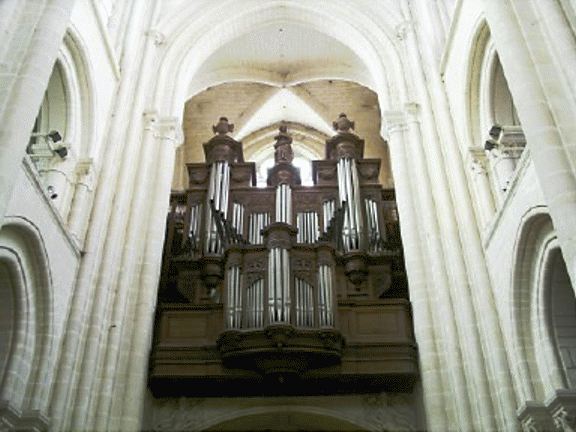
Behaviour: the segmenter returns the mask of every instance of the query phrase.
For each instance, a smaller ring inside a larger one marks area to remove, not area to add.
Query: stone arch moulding
[[[80,34],[77,29],[72,26],[66,32],[60,52],[59,57],[63,59],[67,66],[65,70],[74,93],[71,97],[70,102],[71,110],[78,110],[80,115],[76,116],[74,123],[75,132],[73,136],[76,142],[72,143],[77,158],[81,159],[85,158],[96,157],[97,153],[95,142],[94,124],[95,108],[96,101],[94,95],[93,80],[94,74],[91,63],[88,60],[88,50],[82,39]]]
[[[260,2],[250,2],[244,10],[228,19],[222,20],[222,16],[231,15],[222,12],[221,8],[230,4],[221,5],[201,15],[204,22],[213,21],[214,26],[196,26],[189,24],[199,17],[179,16],[169,25],[166,20],[160,22],[158,30],[166,35],[166,40],[170,41],[160,62],[162,66],[158,74],[158,83],[154,95],[160,110],[181,117],[183,104],[188,98],[189,83],[195,78],[195,73],[208,57],[220,47],[247,32],[278,21],[280,17],[290,22],[305,26],[311,26],[346,45],[359,54],[375,82],[375,88],[383,104],[388,105],[397,104],[406,90],[400,57],[390,35],[381,31],[376,23],[364,14],[341,2],[329,11],[324,10],[314,3],[300,4],[280,0],[268,2],[264,5]],[[353,14],[355,21],[363,23],[362,30],[349,24],[348,19]],[[197,29],[211,29],[201,34]],[[391,23],[388,28],[393,29],[397,23]],[[385,67],[382,58],[389,60]],[[334,8],[342,9],[339,14]],[[345,40],[343,34],[348,35]]]
[[[7,357],[1,384],[0,398],[2,405],[0,412],[0,422],[18,425],[18,421],[31,421],[46,426],[51,376],[51,370],[54,364],[53,323],[52,307],[53,303],[53,292],[50,266],[43,239],[37,227],[22,217],[7,217],[5,224],[0,232],[0,264],[5,270],[4,274],[10,277],[9,285],[14,301],[14,314],[11,320],[1,322],[6,327],[5,331],[12,334],[12,339]]]
[[[466,79],[467,87],[464,93],[467,97],[466,106],[469,140],[470,145],[481,144],[483,139],[487,132],[480,130],[481,119],[482,113],[485,108],[485,100],[481,101],[481,89],[483,78],[489,71],[486,70],[486,66],[491,64],[496,53],[491,37],[490,29],[484,17],[480,17],[476,25],[469,43],[470,60],[468,63]]]
[[[95,103],[92,79],[93,75],[90,69],[86,48],[78,32],[71,26],[64,36],[45,96],[40,109],[36,128],[39,133],[47,133],[52,130],[57,130],[62,135],[62,141],[52,146],[57,148],[63,145],[67,150],[63,157],[52,152],[41,151],[38,155],[35,150],[29,151],[31,159],[36,164],[44,188],[52,187],[56,194],[53,201],[63,218],[67,219],[72,207],[78,182],[87,183],[82,173],[89,169],[96,152],[94,127]],[[55,92],[52,87],[58,88]]]
[[[515,370],[514,376],[517,398],[520,404],[535,401],[542,404],[557,388],[566,388],[559,357],[549,327],[548,311],[546,304],[545,280],[548,271],[547,266],[550,262],[551,254],[559,251],[559,246],[550,215],[545,207],[539,206],[530,209],[523,216],[515,241],[511,280],[511,299],[510,306],[512,348],[510,353],[512,366]]]
[[[167,430],[233,430],[241,426],[241,430],[249,430],[246,424],[238,423],[248,418],[268,417],[268,420],[275,415],[282,414],[313,417],[317,419],[328,419],[333,426],[339,423],[346,427],[340,430],[374,430],[374,425],[361,419],[353,418],[338,411],[321,407],[285,405],[275,406],[264,406],[238,409],[226,412],[218,411],[218,413],[210,418],[198,418],[193,406],[186,409],[187,405],[185,401],[176,402],[179,412],[175,415],[171,409],[170,419],[165,419],[161,416],[154,419],[153,429],[158,431]],[[221,429],[227,424],[228,428]]]

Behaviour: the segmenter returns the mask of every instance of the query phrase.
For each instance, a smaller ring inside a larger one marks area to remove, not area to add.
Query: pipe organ
[[[242,144],[230,137],[233,127],[224,116],[213,128],[215,136],[203,146],[207,163],[188,163],[189,185],[188,190],[172,193],[160,284],[155,335],[151,357],[150,386],[156,397],[170,395],[315,394],[330,388],[340,392],[393,391],[410,391],[417,377],[417,360],[393,190],[384,190],[378,183],[380,160],[364,159],[364,141],[353,132],[354,124],[343,113],[334,124],[336,135],[326,141],[325,159],[311,162],[315,186],[301,186],[299,170],[293,165],[292,139],[285,125],[281,125],[274,144],[275,165],[268,171],[267,187],[256,188],[255,164],[244,161]]]

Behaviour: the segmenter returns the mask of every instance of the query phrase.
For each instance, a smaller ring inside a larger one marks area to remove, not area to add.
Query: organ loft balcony
[[[312,162],[314,186],[301,186],[299,170],[293,164],[292,138],[283,124],[274,140],[275,164],[268,172],[267,187],[256,188],[255,164],[243,161],[242,144],[229,135],[233,128],[224,117],[213,128],[215,136],[204,145],[206,162],[188,164],[189,184],[187,190],[173,193],[168,217],[155,328],[150,364],[149,385],[155,396],[302,395],[391,391],[410,392],[418,377],[417,358],[394,192],[379,185],[380,160],[363,158],[364,141],[353,132],[354,124],[343,113],[334,124],[336,135],[326,141],[325,159]]]

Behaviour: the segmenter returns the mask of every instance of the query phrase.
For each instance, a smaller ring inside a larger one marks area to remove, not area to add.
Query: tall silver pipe
[[[242,310],[241,301],[241,274],[238,266],[233,266],[228,269],[226,281],[227,281],[227,296],[226,300],[227,302],[226,306],[227,318],[226,322],[228,328],[240,328],[241,324],[241,314]]]
[[[279,184],[276,190],[276,201],[275,205],[276,211],[276,217],[275,221],[278,222],[291,223],[292,213],[291,190],[290,186],[286,184]]]
[[[330,222],[334,216],[335,209],[335,205],[334,200],[328,200],[323,203],[323,228],[325,232],[329,228]]]
[[[243,327],[249,328],[253,328],[254,310],[254,304],[253,300],[254,288],[253,284],[246,288],[246,296],[245,319]]]
[[[311,286],[310,285],[307,291],[307,326],[312,326],[313,324],[314,305],[313,304],[313,290]]]
[[[281,321],[282,297],[282,289],[281,258],[279,253],[279,249],[276,248],[274,249],[275,265],[274,269],[275,273],[275,282],[274,286],[275,290],[275,321]]]
[[[333,298],[332,291],[333,287],[332,278],[332,270],[330,266],[326,265],[321,265],[319,268],[319,301],[320,321],[319,326],[334,326],[333,315],[333,308],[332,304]]]
[[[269,250],[268,269],[268,321],[271,323],[275,322],[274,315],[275,297],[274,288],[275,284],[274,263],[274,257],[273,250]]]
[[[363,230],[361,199],[356,163],[354,159],[344,158],[339,160],[337,166],[338,172],[339,196],[341,201],[346,201],[347,205],[344,217],[343,236],[344,245],[346,250],[357,249],[361,248],[361,238]]]
[[[364,227],[362,213],[362,207],[361,198],[359,177],[355,159],[351,159],[351,164],[350,168],[351,176],[352,183],[351,183],[354,200],[354,210],[355,214],[356,226],[358,234],[358,241],[359,243],[358,248],[362,248],[364,246],[362,244],[364,236]]]
[[[284,305],[284,318],[283,316],[285,322],[290,322],[290,308],[291,304],[290,299],[290,278],[289,257],[288,250],[282,249],[283,266],[283,270],[284,278],[283,285],[284,291],[283,295]]]
[[[301,302],[300,297],[301,299],[300,281],[297,277],[295,280],[295,297],[296,325],[299,326],[301,325]]]

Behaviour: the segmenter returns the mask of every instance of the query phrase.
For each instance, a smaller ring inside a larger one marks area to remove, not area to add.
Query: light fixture
[[[51,130],[50,132],[46,133],[32,133],[31,136],[34,137],[40,137],[44,139],[49,149],[53,154],[57,154],[61,159],[65,159],[68,154],[68,148],[64,145],[60,145],[56,147],[52,145],[62,141],[62,136],[59,131],[55,130]]]
[[[498,147],[498,143],[493,139],[491,138],[487,140],[486,139],[484,146],[484,150],[486,151],[490,151]]]
[[[53,143],[56,143],[62,140],[62,137],[60,133],[56,130],[53,130],[46,134],[47,137],[51,139]]]
[[[55,200],[58,196],[55,189],[52,185],[49,185],[47,188],[47,192],[49,197],[51,200]]]

